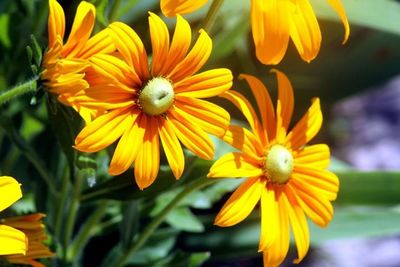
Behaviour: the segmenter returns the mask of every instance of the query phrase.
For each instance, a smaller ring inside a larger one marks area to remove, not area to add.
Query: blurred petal
[[[346,14],[345,10],[340,0],[327,0],[328,2],[335,10],[339,15],[345,28],[345,32],[343,42],[343,44],[346,43],[350,34],[350,28],[348,20]]]
[[[251,212],[260,199],[262,193],[265,188],[265,183],[259,178],[249,178],[239,186],[224,205],[218,214],[215,220],[214,224],[222,227],[226,227],[234,225],[244,220]]]
[[[330,151],[328,146],[324,144],[318,144],[316,145],[306,146],[298,152],[297,153],[294,160],[295,160],[295,165],[308,165],[306,166],[317,168],[324,169],[328,167],[330,162]]]
[[[0,197],[1,195],[0,204],[0,211],[2,211],[10,206],[22,197],[22,193],[20,185],[14,178],[7,176],[0,176]]]
[[[253,177],[263,175],[263,170],[261,164],[246,156],[245,154],[236,152],[232,152],[227,154],[226,154],[220,158],[213,164],[208,173],[207,177]]]
[[[208,0],[161,0],[160,3],[160,7],[163,14],[168,17],[172,17],[178,14],[185,14],[190,13],[198,9],[207,3]]]
[[[28,244],[28,240],[23,232],[6,225],[1,225],[0,223],[0,244],[2,244],[0,247],[0,255],[21,254],[25,254],[27,249]]]
[[[48,31],[49,47],[52,47],[57,40],[57,35],[59,35],[63,40],[65,29],[65,19],[64,12],[60,4],[55,0],[49,0],[49,8],[48,27]]]
[[[157,76],[161,74],[161,70],[167,60],[169,48],[169,34],[168,29],[164,22],[156,14],[149,12],[150,16],[149,17],[149,22],[151,41],[153,54],[152,57],[152,68],[151,70],[152,76]]]

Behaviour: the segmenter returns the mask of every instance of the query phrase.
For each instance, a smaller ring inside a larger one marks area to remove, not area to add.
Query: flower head
[[[160,7],[163,14],[168,17],[172,17],[177,15],[178,14],[182,15],[185,14],[190,13],[200,8],[206,4],[208,0],[160,0]]]
[[[247,100],[239,93],[232,91],[225,92],[222,96],[228,99],[239,108],[250,124],[251,131],[237,126],[230,126],[222,139],[241,151],[225,155],[217,160],[211,168],[208,177],[248,177],[244,183],[233,193],[216,217],[215,224],[225,227],[237,224],[246,218],[251,212],[259,201],[261,205],[261,232],[259,250],[264,252],[264,266],[277,266],[285,259],[289,246],[289,226],[291,226],[298,252],[298,258],[295,263],[300,262],[307,253],[309,246],[309,233],[306,216],[319,226],[326,226],[330,221],[333,215],[333,208],[331,202],[337,195],[339,184],[337,176],[327,170],[330,154],[328,146],[320,144],[305,146],[318,132],[322,123],[322,115],[318,98],[313,99],[311,107],[291,131],[288,131],[294,105],[293,92],[290,82],[283,73],[276,71],[278,82],[278,99],[275,113],[268,91],[261,81],[251,75],[241,75],[248,83],[256,99],[261,117],[261,122],[257,117],[255,111]]]
[[[110,145],[119,139],[110,164],[109,173],[115,176],[125,171],[134,163],[135,178],[138,185],[142,190],[152,184],[158,173],[160,161],[160,141],[174,176],[178,179],[182,174],[184,167],[184,156],[180,142],[197,156],[206,159],[212,159],[214,151],[213,144],[207,133],[222,136],[229,124],[229,113],[220,107],[202,99],[223,93],[231,87],[232,75],[229,69],[214,69],[196,74],[205,63],[211,53],[212,41],[205,31],[201,30],[198,38],[193,47],[189,50],[191,42],[191,30],[187,21],[178,15],[174,34],[171,42],[166,24],[156,14],[150,13],[149,19],[152,50],[152,60],[150,68],[144,45],[136,33],[128,26],[117,21],[109,26],[110,35],[118,50],[119,55],[96,55],[90,58],[94,71],[87,76],[90,86],[78,101],[90,108],[102,107],[107,111],[85,127],[76,138],[76,149],[86,152],[96,152]]]
[[[321,34],[318,22],[309,0],[292,1],[270,0],[251,0],[251,21],[253,37],[256,49],[256,57],[264,64],[278,64],[282,59],[286,52],[290,36],[301,57],[305,61],[309,62],[315,58],[319,51],[321,43]],[[340,0],[328,0],[329,3],[340,16],[345,29],[345,33],[343,43],[347,41],[350,31],[349,24],[343,7]]]
[[[83,1],[79,4],[69,36],[64,44],[65,32],[65,18],[63,10],[56,0],[49,0],[48,37],[48,49],[44,56],[42,64],[43,71],[41,75],[41,79],[49,92],[56,94],[61,102],[67,105],[72,106],[77,110],[81,111],[79,104],[72,101],[71,97],[84,92],[83,90],[89,86],[85,78],[85,71],[91,66],[87,59],[94,54],[103,53],[109,53],[116,50],[106,31],[102,31],[90,38],[95,22],[95,7],[90,3]],[[82,116],[86,117],[89,111],[85,110],[80,112]]]

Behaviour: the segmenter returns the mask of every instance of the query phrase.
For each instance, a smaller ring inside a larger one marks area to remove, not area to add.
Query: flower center
[[[283,184],[287,182],[291,175],[293,170],[293,157],[290,151],[285,147],[278,144],[274,144],[269,150],[266,156],[265,163],[265,171],[266,175],[271,181],[279,184]]]
[[[170,81],[161,77],[157,77],[150,80],[147,84],[141,91],[138,98],[139,100],[139,104],[145,114],[150,115],[160,115],[166,112],[170,108],[173,103],[174,99],[174,90],[172,85]]]

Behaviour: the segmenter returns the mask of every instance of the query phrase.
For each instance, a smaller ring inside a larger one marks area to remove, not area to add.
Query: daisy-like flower
[[[248,101],[238,92],[228,91],[222,95],[239,108],[249,123],[251,130],[231,125],[222,139],[241,151],[227,154],[217,160],[211,168],[208,177],[248,177],[236,190],[224,205],[216,217],[215,224],[224,227],[235,225],[245,219],[259,202],[261,207],[261,231],[259,247],[259,251],[263,251],[264,259],[264,266],[278,266],[283,261],[287,254],[290,240],[289,226],[291,226],[298,252],[298,258],[293,262],[298,263],[303,259],[309,249],[309,232],[306,216],[319,226],[327,226],[333,215],[333,209],[331,202],[336,198],[339,185],[338,176],[325,169],[329,166],[330,154],[328,146],[324,144],[305,146],[318,132],[322,123],[322,115],[318,98],[313,99],[312,104],[306,113],[289,133],[288,129],[294,106],[293,92],[290,82],[283,73],[276,71],[279,86],[277,107],[275,113],[268,91],[261,81],[251,75],[240,75],[248,83],[255,97],[261,116],[261,122],[257,117],[255,111]]]
[[[76,138],[76,149],[86,152],[95,152],[107,147],[119,139],[110,164],[109,173],[115,176],[125,171],[134,163],[134,173],[139,188],[144,189],[152,184],[158,173],[160,161],[160,145],[162,146],[174,176],[178,179],[182,174],[184,167],[184,156],[180,142],[197,156],[206,159],[212,159],[214,152],[214,146],[207,133],[222,137],[229,124],[229,113],[222,108],[202,99],[220,94],[228,90],[232,84],[232,75],[229,69],[213,69],[196,74],[208,59],[212,49],[212,41],[204,30],[200,30],[199,37],[190,51],[191,37],[191,29],[187,21],[178,15],[174,34],[171,42],[166,24],[156,14],[150,13],[149,19],[152,50],[152,60],[150,70],[146,51],[140,38],[129,26],[119,22],[109,25],[110,34],[121,56],[103,55],[95,55],[90,60],[96,73],[88,74],[87,78],[91,86],[79,102],[91,108],[103,107],[107,111],[85,127]]]
[[[291,0],[287,1],[277,0],[251,0],[251,18],[252,32],[255,45],[257,58],[264,64],[278,64],[286,54],[290,36],[300,55],[303,60],[309,62],[315,58],[320,50],[321,40],[321,33],[317,19],[309,0]],[[339,15],[344,25],[345,31],[343,43],[347,41],[350,31],[349,25],[344,8],[340,0],[328,0],[328,2]]]
[[[5,225],[0,222],[0,255],[21,254],[25,254],[27,250],[28,243],[27,239],[25,235],[22,231],[16,229],[11,226]],[[11,205],[22,197],[20,185],[14,178],[7,176],[0,176],[0,212]]]
[[[48,37],[48,49],[43,57],[41,79],[44,85],[49,92],[55,94],[62,103],[69,106],[73,106],[84,118],[89,119],[90,110],[81,110],[79,103],[71,102],[71,97],[84,92],[83,90],[89,86],[85,78],[85,71],[91,66],[87,59],[94,54],[103,53],[110,53],[116,50],[105,29],[97,34],[90,38],[95,22],[95,15],[96,11],[94,6],[86,1],[82,1],[78,6],[74,21],[68,38],[66,42],[63,41],[65,33],[65,18],[63,9],[56,0],[49,0]]]
[[[182,15],[185,14],[190,13],[200,8],[206,4],[208,0],[160,0],[160,7],[163,14],[168,17],[172,17],[177,15],[178,14]]]
[[[10,263],[17,264],[23,264],[30,265],[34,267],[43,267],[45,266],[35,259],[48,258],[55,255],[49,249],[43,242],[47,240],[47,236],[45,232],[45,228],[41,220],[46,216],[40,213],[36,213],[36,214],[14,217],[1,220],[1,223],[22,231],[27,236],[28,240],[28,246],[25,254],[17,254],[5,256],[5,257]]]

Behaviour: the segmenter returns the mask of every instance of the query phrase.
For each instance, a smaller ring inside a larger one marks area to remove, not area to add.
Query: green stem
[[[215,21],[216,16],[224,0],[214,0],[211,5],[206,16],[201,25],[201,29],[202,28],[208,33],[209,33]]]
[[[187,184],[185,188],[162,210],[144,230],[135,243],[119,258],[117,262],[116,267],[122,267],[125,263],[137,250],[141,248],[157,228],[164,220],[169,213],[187,196],[194,191],[202,188],[213,183],[216,180],[212,179],[201,178],[193,181],[192,183]]]
[[[110,23],[114,21],[116,17],[117,13],[118,10],[121,3],[121,0],[114,0],[114,1],[109,14],[109,21]]]
[[[69,180],[70,182],[70,171],[67,164],[66,166],[65,164],[64,174],[63,174],[61,191],[61,195],[57,207],[55,223],[55,235],[58,239],[59,243],[61,240],[61,235],[62,223],[64,218],[65,206],[68,196],[70,185]]]
[[[0,106],[6,103],[12,99],[19,96],[32,92],[35,92],[37,88],[36,83],[39,77],[37,76],[32,79],[25,82],[16,86],[11,89],[4,92],[5,93],[0,94]]]

